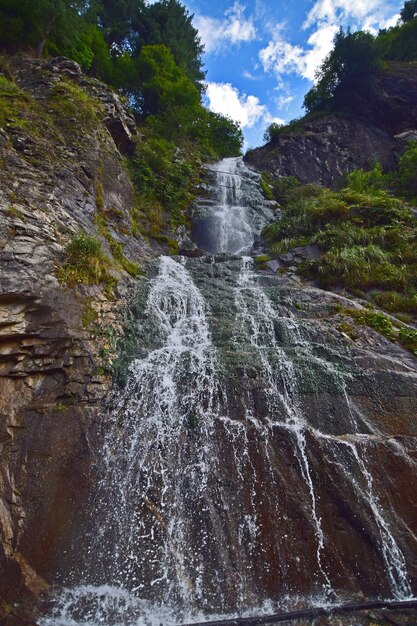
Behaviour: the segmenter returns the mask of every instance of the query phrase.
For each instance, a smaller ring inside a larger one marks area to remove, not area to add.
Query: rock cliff
[[[67,59],[55,59],[49,62],[14,58],[8,68],[15,85],[4,90],[5,106],[0,134],[1,161],[0,176],[0,439],[0,622],[6,624],[25,623],[26,607],[38,592],[47,588],[47,583],[71,536],[94,474],[91,469],[92,460],[87,434],[88,421],[97,414],[101,399],[108,389],[109,379],[106,370],[116,331],[120,329],[120,311],[132,280],[119,261],[140,262],[151,253],[139,235],[133,236],[130,215],[134,195],[122,154],[129,153],[137,140],[134,122],[118,97],[104,85],[83,75],[77,64]],[[73,288],[58,279],[68,242],[80,231],[99,238],[105,254],[104,260],[112,288],[96,285],[83,285]]]
[[[248,152],[245,158],[247,164],[260,171],[266,171],[274,176],[294,176],[304,183],[315,183],[332,187],[336,186],[342,175],[357,168],[367,169],[377,160],[386,171],[392,170],[408,141],[417,137],[417,69],[414,63],[393,63],[385,71],[374,77],[371,87],[364,92],[348,92],[340,95],[332,113],[308,116],[283,132],[273,141],[260,148]]]

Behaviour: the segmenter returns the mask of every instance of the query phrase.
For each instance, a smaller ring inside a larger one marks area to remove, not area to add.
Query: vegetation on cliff
[[[371,171],[358,170],[347,175],[343,189],[333,190],[314,185],[301,185],[295,178],[283,178],[271,183],[275,198],[283,205],[283,215],[281,220],[272,224],[265,229],[264,234],[271,253],[277,256],[295,247],[314,244],[320,248],[320,257],[306,261],[297,269],[303,276],[315,280],[321,287],[343,287],[358,295],[365,296],[376,305],[388,311],[412,316],[417,315],[417,275],[416,271],[417,227],[415,212],[409,205],[409,200],[415,199],[417,163],[417,142],[412,142],[400,160],[397,170],[390,174],[384,174],[378,163]]]
[[[313,259],[306,253],[304,261],[296,263],[298,273],[327,289],[343,289],[406,321],[414,320],[417,315],[417,280],[416,265],[417,223],[415,206],[417,202],[417,141],[405,142],[407,136],[414,137],[409,130],[396,146],[396,169],[387,173],[374,158],[367,169],[357,169],[341,177],[333,190],[314,184],[302,184],[293,176],[274,177],[266,174],[271,191],[282,207],[282,219],[268,226],[264,232],[270,255],[277,258],[296,248],[313,245],[315,252]],[[354,121],[366,113],[371,124],[375,109],[367,108],[369,102],[380,103],[375,97],[375,80],[393,71],[391,62],[406,62],[398,69],[400,82],[402,68],[417,61],[417,1],[410,0],[404,4],[399,25],[380,32],[376,37],[366,32],[340,32],[336,35],[333,49],[318,72],[316,84],[306,95],[304,104],[308,114],[300,120],[295,120],[286,126],[270,125],[264,137],[278,152],[283,144],[282,135],[302,138],[306,121],[313,125],[315,119],[331,113],[334,119],[345,116]],[[372,312],[355,320],[369,325],[382,323],[378,330],[387,336],[397,336],[387,316]],[[400,340],[409,347],[417,348],[415,331],[402,330]],[[403,129],[412,128],[407,121]]]
[[[317,74],[317,82],[306,95],[304,101],[304,106],[308,113],[326,110],[339,110],[343,103],[344,94],[350,91],[362,92],[372,89],[372,76],[386,67],[389,62],[396,61],[417,61],[417,9],[415,0],[409,0],[405,4],[401,13],[401,23],[393,27],[381,31],[377,36],[361,31],[352,33],[341,30],[335,36],[333,49],[326,58]]]
[[[88,143],[103,123],[106,114],[94,94],[94,78],[103,81],[121,94],[125,105],[135,115],[136,137],[124,151],[126,167],[135,191],[133,205],[130,209],[130,223],[122,227],[136,237],[150,237],[167,246],[173,253],[179,248],[175,240],[178,227],[188,223],[188,211],[200,180],[201,165],[210,160],[241,154],[242,130],[230,119],[207,110],[202,101],[204,75],[201,58],[203,49],[197,32],[192,25],[192,17],[178,0],[162,0],[149,6],[138,0],[88,1],[39,0],[35,3],[24,0],[0,0],[0,38],[3,55],[0,65],[0,121],[4,122],[7,133],[18,127],[34,143],[45,143],[41,152],[56,154],[56,145],[62,141],[68,145]],[[42,58],[64,55],[78,62],[91,79],[75,80],[70,71],[58,81],[53,80],[47,93],[40,99],[17,80],[13,58],[14,54]],[[137,269],[126,257],[111,233],[111,222],[120,222],[121,216],[109,215],[109,208],[103,205],[101,171],[99,165],[95,185],[95,234],[107,245],[112,258],[109,262],[135,276]],[[86,281],[83,272],[69,270],[74,266],[71,252],[67,251],[66,274],[70,283]],[[73,241],[80,243],[84,235]]]
[[[390,73],[392,67],[399,63],[415,63],[417,59],[417,7],[416,0],[409,0],[404,4],[398,25],[380,31],[376,36],[368,32],[362,31],[353,32],[340,30],[335,36],[333,49],[325,59],[316,74],[316,83],[307,93],[304,99],[304,107],[307,113],[304,118],[292,120],[289,124],[284,125],[272,123],[265,132],[264,138],[266,142],[276,143],[281,136],[302,130],[303,123],[318,116],[330,113],[337,114],[352,114],[352,108],[356,108],[355,113],[360,112],[361,107],[367,109],[366,100],[372,100],[376,77]]]

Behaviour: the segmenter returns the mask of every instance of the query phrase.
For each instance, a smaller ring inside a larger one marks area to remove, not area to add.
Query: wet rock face
[[[269,600],[290,607],[327,600],[369,597],[405,597],[416,592],[417,564],[415,557],[416,510],[415,493],[417,382],[415,357],[370,329],[360,328],[353,341],[338,328],[343,320],[333,309],[342,297],[295,283],[291,277],[255,271],[252,259],[223,255],[178,260],[163,258],[152,269],[150,282],[142,281],[135,305],[129,355],[132,362],[125,388],[117,392],[102,435],[105,452],[99,465],[102,499],[94,514],[99,528],[107,529],[99,541],[86,537],[94,562],[84,564],[78,579],[100,586],[111,578],[132,592],[131,605],[136,594],[150,602],[161,599],[178,619],[193,612],[233,614],[256,609]],[[111,562],[107,556],[105,572],[98,572],[94,561],[111,553],[118,556]],[[83,610],[85,596],[75,588],[73,611]]]
[[[99,348],[109,349],[107,331],[120,332],[117,308],[122,305],[131,282],[126,273],[113,270],[118,282],[114,302],[109,300],[101,287],[87,285],[73,290],[59,283],[56,270],[63,264],[65,247],[70,239],[82,230],[99,237],[95,222],[98,212],[105,216],[109,232],[130,258],[139,261],[148,254],[141,240],[133,237],[130,231],[131,184],[119,150],[130,150],[128,143],[134,140],[133,122],[115,95],[101,83],[85,78],[76,63],[65,59],[54,59],[51,63],[14,58],[11,70],[29,103],[36,103],[23,117],[37,111],[35,121],[41,130],[37,135],[32,132],[32,119],[19,125],[8,122],[0,132],[1,167],[0,174],[0,580],[0,623],[13,624],[24,618],[23,604],[30,606],[33,600],[51,581],[55,572],[61,568],[66,548],[75,540],[73,528],[82,527],[83,507],[95,478],[87,432],[91,420],[99,413],[102,400],[109,388],[109,377],[103,374]],[[48,93],[63,77],[87,89],[101,103],[102,119],[87,130],[71,126],[71,120],[50,117]],[[86,326],[85,313],[93,309],[95,334]],[[111,255],[106,240],[101,238],[106,254]]]
[[[342,175],[357,168],[369,169],[375,161],[379,161],[385,170],[392,170],[405,148],[407,140],[412,139],[417,128],[417,70],[413,64],[392,63],[387,70],[374,78],[371,87],[364,85],[364,92],[342,92],[333,104],[338,116],[328,115],[303,123],[297,131],[279,137],[274,144],[269,144],[249,152],[245,159],[248,165],[260,171],[266,170],[275,176],[294,176],[304,183],[315,183],[331,187],[337,185]]]
[[[335,186],[344,174],[357,168],[368,169],[375,159],[379,161],[385,169],[392,169],[395,164],[395,157],[392,149],[393,139],[388,133],[361,121],[340,118],[330,115],[311,122],[306,122],[298,132],[280,136],[274,145],[269,144],[249,152],[245,158],[246,163],[260,171],[266,170],[275,177],[294,176],[303,183],[315,183],[331,187]]]

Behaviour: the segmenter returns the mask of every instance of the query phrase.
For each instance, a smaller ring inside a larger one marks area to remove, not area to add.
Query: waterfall
[[[227,159],[214,166],[214,191],[197,212],[195,233],[208,251],[225,253],[194,260],[162,256],[153,266],[153,276],[139,292],[138,317],[134,320],[135,356],[129,365],[125,387],[115,390],[102,421],[98,466],[98,489],[91,505],[91,530],[83,540],[85,555],[78,571],[56,593],[52,613],[41,621],[42,626],[148,626],[205,620],[215,615],[230,616],[301,606],[336,603],[361,593],[402,599],[413,595],[407,547],[417,542],[394,496],[385,496],[378,473],[381,458],[397,463],[402,472],[415,470],[405,444],[387,438],[357,388],[361,379],[338,333],[314,316],[325,297],[324,292],[299,286],[284,276],[258,271],[249,253],[259,232],[271,216],[271,208],[258,191],[259,180],[237,159]]]
[[[260,176],[247,168],[241,158],[227,158],[212,166],[208,169],[209,179],[209,196],[200,199],[194,210],[193,217],[193,239],[202,248],[212,254],[220,252],[239,255],[249,253],[253,246],[263,227],[273,219],[273,207],[275,203],[266,200],[262,194],[259,187]]]

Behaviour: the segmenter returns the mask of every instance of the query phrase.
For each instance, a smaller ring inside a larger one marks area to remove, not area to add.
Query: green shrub
[[[417,330],[412,329],[405,327],[399,329],[398,335],[398,339],[403,346],[409,349],[417,356]]]
[[[58,271],[58,277],[60,281],[65,283],[72,288],[77,284],[97,284],[104,283],[108,285],[114,285],[115,279],[109,275],[109,271],[111,264],[108,258],[104,255],[101,244],[96,238],[82,231],[81,233],[73,237],[67,246],[65,252],[65,261],[62,267]]]
[[[389,254],[373,243],[366,246],[353,246],[328,251],[317,261],[313,262],[309,268],[313,267],[321,285],[326,286],[341,284],[349,288],[366,290],[376,286],[383,286],[389,288],[398,287],[404,283],[403,269],[393,264],[390,259]]]
[[[404,294],[393,291],[387,291],[385,292],[372,293],[371,298],[375,305],[390,312],[396,312],[413,314],[417,315],[417,292]]]
[[[97,102],[92,98],[79,86],[68,80],[62,80],[51,89],[49,104],[51,110],[60,126],[73,131],[74,122],[84,130],[92,130],[98,123],[97,113],[101,110]]]
[[[279,203],[284,205],[288,203],[291,198],[292,193],[295,189],[300,187],[301,183],[293,176],[286,177],[279,177],[273,184],[272,189],[275,200]]]
[[[394,178],[394,183],[399,187],[400,191],[408,197],[417,201],[417,141],[412,141],[409,145],[407,149],[401,157],[398,166],[397,172]]]
[[[374,191],[384,189],[389,181],[389,177],[383,173],[382,166],[378,163],[376,163],[373,169],[367,171],[363,169],[358,169],[352,172],[347,175],[347,186],[352,190],[364,193],[369,193],[370,191]]]

